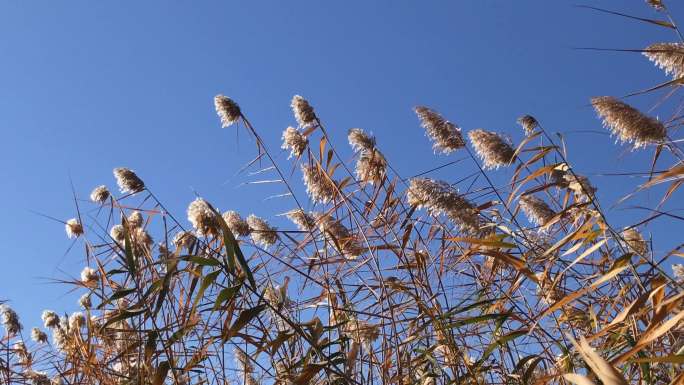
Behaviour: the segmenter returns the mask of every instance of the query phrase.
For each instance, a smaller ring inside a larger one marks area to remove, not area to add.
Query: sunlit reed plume
[[[83,234],[83,227],[79,221],[75,218],[72,218],[67,221],[65,225],[65,230],[68,237],[69,238],[75,238]]]
[[[480,225],[477,210],[468,200],[456,193],[448,183],[427,178],[415,178],[410,181],[409,188],[407,192],[407,199],[409,204],[418,208],[424,208],[434,215],[438,215],[442,214],[448,217],[465,232],[473,233],[479,231]]]
[[[91,201],[95,203],[99,203],[101,204],[105,203],[110,196],[110,192],[109,191],[105,185],[100,185],[92,190],[90,197]]]
[[[303,180],[305,184],[308,194],[313,202],[327,203],[333,200],[336,194],[336,189],[334,184],[326,174],[316,165],[312,165],[302,164],[301,168],[303,176]]]
[[[482,160],[485,169],[496,169],[503,166],[507,166],[512,162],[515,150],[500,136],[497,133],[481,129],[477,129],[468,132],[469,138],[473,147]]]
[[[426,130],[426,135],[428,135],[433,142],[433,147],[434,151],[446,154],[464,147],[465,143],[459,127],[445,119],[437,112],[425,106],[417,106],[414,110],[421,122],[422,127]]]
[[[661,69],[665,71],[666,75],[671,75],[676,79],[682,77],[684,74],[684,43],[656,43],[646,47],[643,53],[646,57]]]
[[[268,222],[263,219],[252,214],[247,217],[246,221],[250,228],[250,235],[253,241],[258,245],[265,247],[269,247],[276,243],[278,239],[278,235],[275,228],[271,227]]]
[[[292,109],[296,120],[301,128],[311,127],[315,124],[316,116],[314,110],[306,99],[299,95],[295,95],[292,99],[291,104]]]
[[[216,111],[221,121],[223,128],[228,127],[238,121],[241,116],[241,112],[240,108],[236,102],[229,98],[223,95],[216,95],[214,98],[214,103]]]
[[[635,149],[645,146],[652,143],[661,143],[666,137],[666,128],[659,120],[645,115],[638,110],[627,104],[613,97],[607,96],[592,98],[591,102],[598,115],[602,120],[605,127],[623,143],[632,143]]]
[[[291,152],[287,159],[294,157],[299,158],[303,154],[306,149],[308,145],[308,138],[304,136],[301,132],[293,127],[287,127],[283,132],[282,137],[283,143],[281,147],[282,148]]]
[[[524,131],[526,136],[530,136],[533,132],[536,127],[538,127],[538,123],[537,121],[533,116],[529,115],[525,115],[517,119],[518,124],[522,127]]]
[[[520,198],[519,203],[521,208],[530,222],[539,226],[542,226],[551,220],[556,214],[545,201],[533,195],[525,195]]]
[[[128,193],[133,194],[142,191],[145,187],[144,182],[137,176],[135,172],[127,168],[116,168],[112,171],[115,177],[121,193]]]
[[[291,220],[301,231],[311,231],[316,227],[315,219],[312,214],[304,212],[302,209],[295,209],[286,213],[287,218]]]
[[[193,226],[196,232],[199,236],[212,235],[218,234],[216,215],[207,202],[203,199],[198,197],[188,206],[187,213],[187,217],[189,221]]]

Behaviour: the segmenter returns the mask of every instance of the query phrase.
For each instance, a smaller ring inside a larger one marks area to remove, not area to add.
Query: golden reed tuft
[[[666,128],[661,122],[654,118],[645,115],[633,107],[613,97],[607,96],[591,98],[591,102],[598,115],[603,121],[603,125],[607,128],[623,143],[632,143],[635,149],[654,143],[659,143],[664,141],[666,137]]]
[[[223,128],[228,127],[235,123],[240,119],[241,115],[241,111],[239,105],[234,101],[228,97],[219,94],[214,97],[214,103],[215,109],[217,113],[220,118]]]
[[[421,126],[426,130],[426,134],[433,142],[433,147],[434,151],[446,154],[464,147],[465,143],[459,127],[445,119],[437,112],[425,106],[418,106],[413,109],[421,121]]]
[[[481,129],[477,129],[468,132],[469,138],[473,147],[482,160],[485,169],[496,169],[503,166],[508,166],[513,160],[515,150],[500,136],[497,133]]]

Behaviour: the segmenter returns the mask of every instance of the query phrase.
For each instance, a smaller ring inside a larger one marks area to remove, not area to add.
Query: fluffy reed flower
[[[643,55],[647,57],[652,62],[661,69],[665,71],[666,75],[672,75],[674,79],[681,78],[684,74],[684,43],[656,43],[649,46],[644,50]]]
[[[205,200],[201,198],[196,198],[188,207],[187,212],[187,216],[199,236],[214,234],[218,234],[218,228],[216,219],[216,215]]]
[[[145,187],[144,183],[135,173],[135,172],[127,168],[116,168],[112,171],[115,177],[121,193],[128,193],[133,194],[142,191]]]
[[[241,111],[239,106],[236,102],[229,98],[223,95],[218,94],[214,98],[214,103],[216,111],[221,120],[222,126],[223,128],[228,127],[238,121],[241,116]]]
[[[313,217],[311,213],[307,213],[300,209],[295,209],[286,213],[287,218],[295,224],[302,231],[311,231],[315,228],[316,224],[315,218]]]
[[[358,180],[372,184],[382,181],[386,172],[387,163],[382,153],[375,148],[375,138],[367,134],[360,128],[349,129],[348,139],[351,146],[354,151],[360,152],[360,156],[356,164],[355,172]]]
[[[592,104],[597,114],[603,120],[603,126],[607,128],[623,143],[633,143],[633,149],[644,147],[648,144],[662,142],[666,137],[666,127],[658,120],[648,116],[631,106],[613,97],[607,96],[595,97],[591,99]]]
[[[193,233],[189,231],[180,231],[176,233],[172,241],[176,248],[181,248],[185,247],[188,250],[194,246],[197,240],[197,239]]]
[[[105,185],[101,185],[99,186],[94,188],[91,193],[90,196],[91,201],[93,202],[102,204],[105,203],[110,196],[110,192],[109,191]]]
[[[61,321],[59,326],[52,330],[53,344],[57,349],[63,352],[67,351],[69,344],[69,336],[67,335],[68,319],[63,326]]]
[[[308,138],[304,136],[301,132],[293,127],[287,127],[283,132],[282,137],[283,143],[281,147],[282,148],[290,151],[289,159],[293,157],[299,158],[303,154],[309,143]]]
[[[378,325],[372,324],[366,321],[359,320],[352,316],[350,318],[343,327],[343,331],[356,343],[363,344],[366,350],[370,350],[372,343],[379,337],[380,331]]]
[[[240,236],[241,237],[248,236],[250,233],[250,228],[248,223],[235,211],[226,211],[222,216],[227,226],[231,231],[236,238]]]
[[[79,306],[80,306],[85,309],[89,309],[92,307],[92,303],[90,293],[85,293],[79,298],[78,302]]]
[[[141,213],[139,211],[135,210],[127,217],[127,222],[130,226],[130,228],[137,228],[142,226],[143,222],[143,217]]]
[[[448,183],[427,178],[415,178],[411,180],[407,193],[407,199],[409,204],[418,208],[424,208],[434,215],[444,214],[460,227],[461,230],[467,233],[474,233],[480,230],[480,224],[477,210],[468,200],[456,193]]]
[[[135,254],[144,254],[143,250],[147,251],[151,250],[152,244],[153,244],[153,240],[149,233],[142,228],[143,227],[139,227],[134,229],[132,233],[131,239],[133,244],[134,244],[135,248],[134,247]]]
[[[31,360],[31,356],[24,342],[20,341],[12,344],[12,349],[18,357],[19,364],[25,366],[30,366]]]
[[[542,226],[551,220],[556,214],[544,200],[532,195],[525,195],[520,198],[519,203],[522,210],[523,210],[529,221],[539,226]]]
[[[356,258],[362,254],[364,250],[359,243],[355,236],[338,220],[326,214],[320,213],[314,213],[313,215],[318,225],[319,231],[324,234],[327,243],[339,252],[350,258]]]
[[[69,317],[69,329],[72,330],[77,330],[79,329],[86,324],[86,319],[82,312],[73,312]]]
[[[68,220],[65,224],[65,230],[67,235],[69,239],[75,238],[83,234],[83,227],[79,221],[75,218],[73,218]]]
[[[306,186],[308,194],[313,202],[327,203],[333,200],[336,195],[336,187],[333,181],[316,165],[311,166],[304,164],[302,164],[301,168],[303,176],[303,180]]]
[[[278,239],[278,235],[275,228],[270,226],[267,221],[252,214],[247,217],[246,221],[249,226],[251,231],[250,235],[252,239],[255,243],[264,247],[268,247],[276,243]]]
[[[248,356],[241,350],[236,348],[234,352],[235,361],[237,366],[241,372],[240,377],[243,385],[258,385],[258,382],[253,375],[254,371],[254,367],[251,362]]]
[[[353,128],[348,131],[348,140],[350,145],[354,151],[373,150],[375,147],[375,138],[365,133],[363,129],[357,128]]]
[[[3,325],[5,327],[7,335],[11,337],[19,333],[23,328],[19,320],[17,313],[7,305],[3,304],[0,307],[0,321]]]
[[[620,234],[624,241],[623,243],[629,250],[634,252],[640,255],[644,255],[648,253],[648,244],[643,238],[639,231],[634,228],[628,228],[623,230]]]
[[[295,118],[301,128],[310,127],[315,124],[316,116],[314,110],[311,106],[306,99],[299,95],[296,95],[292,98],[291,105]]]
[[[42,313],[41,318],[43,321],[45,327],[51,329],[58,327],[59,325],[60,320],[58,315],[53,311],[49,310],[44,310]]]
[[[525,115],[517,119],[518,124],[523,128],[526,136],[530,136],[538,125],[537,121],[533,116],[529,115]]]
[[[23,376],[30,380],[32,385],[50,385],[50,381],[46,373],[42,372],[36,371],[30,369],[25,371],[24,370]]]
[[[371,184],[379,183],[385,178],[387,163],[385,158],[379,150],[375,149],[371,150],[363,151],[356,164],[355,172],[358,180],[364,182]]]
[[[426,130],[426,135],[428,135],[433,142],[433,147],[434,151],[446,154],[464,147],[465,143],[459,127],[445,119],[437,112],[425,106],[417,106],[414,110],[421,122],[421,126]]]
[[[560,300],[565,296],[565,292],[557,286],[553,286],[553,280],[548,277],[545,273],[535,273],[538,280],[538,284],[537,288],[536,293],[540,301],[548,305],[550,305]]]
[[[473,147],[482,160],[485,169],[496,169],[502,166],[508,166],[513,160],[515,150],[500,136],[497,133],[480,129],[469,131],[468,135]]]
[[[81,272],[80,276],[83,283],[90,285],[99,283],[99,275],[98,271],[90,267],[86,266]]]
[[[563,176],[563,180],[566,187],[574,192],[577,196],[592,196],[596,193],[597,189],[592,185],[587,177],[579,175],[576,176],[570,173],[565,173]]]
[[[682,264],[673,264],[672,267],[674,277],[677,282],[684,284],[684,265]]]
[[[43,344],[47,343],[47,334],[35,326],[31,331],[31,338],[34,342],[38,343]]]
[[[124,228],[122,225],[118,224],[113,226],[110,230],[110,237],[116,241],[121,242],[123,242],[125,238],[124,233]]]

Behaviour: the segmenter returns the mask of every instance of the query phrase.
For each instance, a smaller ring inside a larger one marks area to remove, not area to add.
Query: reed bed
[[[430,107],[416,106],[416,129],[423,128],[441,157],[464,156],[478,168],[476,175],[440,180],[429,173],[409,179],[397,173],[379,140],[358,128],[346,132],[350,150],[332,146],[341,134],[329,132],[312,104],[299,94],[292,99],[293,121],[283,123],[282,150],[289,158],[279,163],[235,100],[219,95],[214,98],[219,127],[248,131],[257,145],[256,158],[248,164],[282,188],[283,211],[264,219],[249,212],[223,211],[201,196],[190,202],[184,215],[170,213],[136,171],[122,167],[112,171],[119,193],[103,184],[86,193],[91,202],[79,204],[76,217],[64,222],[66,235],[82,245],[86,263],[78,279],[66,283],[82,295],[72,314],[58,314],[46,308],[42,324],[28,330],[6,302],[0,309],[0,382],[7,384],[276,384],[280,385],[395,384],[684,384],[684,266],[666,264],[683,255],[682,246],[666,253],[655,253],[644,229],[655,217],[681,227],[682,218],[661,210],[624,229],[609,223],[591,181],[573,167],[563,141],[530,114],[518,119],[524,139],[515,145],[504,133],[479,128],[464,130]],[[645,184],[626,187],[625,195],[664,190],[663,201],[675,199],[684,176],[681,150],[671,137],[682,119],[678,107],[665,122],[644,113],[620,98],[600,96],[590,101],[603,125],[630,149],[654,152],[654,170]],[[642,94],[644,98],[661,89],[673,95],[681,86],[683,43],[656,43],[642,52],[676,81]],[[658,25],[678,31],[661,1],[648,1],[665,17]],[[656,171],[655,163],[668,165],[665,171]]]

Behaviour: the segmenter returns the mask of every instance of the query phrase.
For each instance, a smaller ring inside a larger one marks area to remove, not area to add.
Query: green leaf
[[[237,293],[241,287],[241,284],[222,289],[217,296],[215,302],[214,306],[211,311],[215,311],[221,307],[224,302],[228,300],[233,298]]]
[[[123,320],[136,316],[143,314],[146,310],[144,309],[140,309],[138,310],[122,310],[115,316],[107,320],[107,322],[103,325],[101,329],[103,329],[109,326],[110,325]]]
[[[96,308],[101,309],[108,304],[118,299],[122,298],[135,291],[135,288],[123,288],[125,289],[120,289],[116,291],[108,298],[100,304],[100,305]]]
[[[220,261],[214,258],[208,258],[199,256],[189,255],[188,256],[184,256],[180,259],[190,262],[203,266],[218,266],[222,265]]]
[[[192,309],[193,313],[200,299],[203,297],[204,293],[209,286],[215,282],[218,276],[221,272],[221,270],[216,270],[206,275],[203,279],[198,292],[193,302]]]

